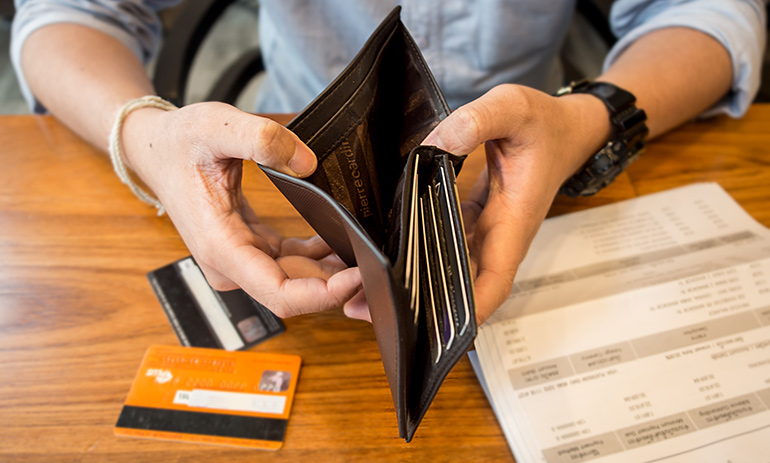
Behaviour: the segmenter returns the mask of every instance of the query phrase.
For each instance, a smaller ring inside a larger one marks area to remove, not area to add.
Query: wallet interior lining
[[[348,99],[337,112],[314,133],[305,133],[307,145],[319,155],[319,168],[307,180],[330,194],[355,216],[372,239],[381,248],[385,247],[384,237],[393,231],[388,229],[394,202],[395,188],[402,173],[409,152],[422,141],[449,110],[438,92],[430,74],[403,26],[399,22],[383,40],[374,58],[370,72],[356,79],[346,75],[332,91],[348,95]]]

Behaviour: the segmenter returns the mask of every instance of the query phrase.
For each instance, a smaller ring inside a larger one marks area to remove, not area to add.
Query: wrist
[[[117,114],[109,136],[109,153],[115,172],[123,183],[127,185],[140,200],[155,207],[159,216],[165,214],[165,209],[159,199],[136,183],[130,170],[132,170],[149,185],[145,173],[153,172],[146,169],[146,159],[138,155],[144,152],[141,145],[137,145],[135,137],[129,135],[134,132],[143,134],[142,128],[150,128],[145,124],[136,124],[136,122],[146,120],[148,115],[158,115],[154,112],[144,112],[145,118],[134,117],[134,123],[128,128],[129,136],[125,137],[131,142],[131,164],[127,165],[123,139],[125,135],[124,130],[128,117],[138,110],[145,108],[157,108],[166,111],[177,109],[174,105],[159,97],[151,95],[147,95],[127,102],[121,107]],[[148,132],[152,141],[154,130]],[[147,145],[152,148],[151,140]],[[157,130],[157,123],[154,129]]]
[[[559,192],[571,196],[591,196],[611,183],[626,167],[637,159],[644,152],[644,139],[648,132],[645,112],[635,106],[636,99],[633,94],[608,82],[594,82],[587,80],[582,80],[571,83],[557,92],[557,96],[567,96],[577,94],[584,94],[597,98],[606,108],[608,116],[602,119],[609,122],[611,126],[608,141],[599,151],[592,155],[582,167],[562,185]]]
[[[563,104],[565,110],[568,115],[567,123],[571,131],[569,155],[565,160],[566,172],[562,181],[565,181],[582,167],[588,159],[603,147],[612,136],[613,128],[606,106],[600,99],[592,95],[575,93],[559,97],[558,101]]]
[[[124,164],[144,182],[148,184],[147,173],[155,170],[152,164],[159,159],[153,153],[159,146],[156,135],[157,128],[162,127],[161,119],[167,112],[166,110],[150,107],[135,109],[125,119],[120,136],[123,147]]]

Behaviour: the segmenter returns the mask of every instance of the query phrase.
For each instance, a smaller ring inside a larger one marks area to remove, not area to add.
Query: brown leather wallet
[[[455,180],[465,158],[420,143],[450,110],[414,41],[400,20],[398,6],[380,25],[354,59],[336,80],[287,126],[318,155],[318,168],[312,176],[301,180],[262,166],[267,175],[314,229],[348,265],[359,265],[375,332],[397,414],[400,436],[410,441],[446,375],[464,354],[476,336],[475,309],[471,271]]]

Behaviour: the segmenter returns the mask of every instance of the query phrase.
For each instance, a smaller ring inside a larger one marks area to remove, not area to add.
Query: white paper
[[[764,461],[770,459],[770,232],[751,218],[717,184],[698,184],[547,220],[541,228],[517,274],[515,286],[508,300],[479,331],[476,342],[477,370],[515,456],[518,462],[592,462],[601,463],[643,461]]]

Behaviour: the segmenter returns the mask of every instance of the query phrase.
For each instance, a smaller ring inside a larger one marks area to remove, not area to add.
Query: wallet
[[[415,42],[401,22],[399,6],[380,25],[346,69],[314,101],[287,125],[319,157],[316,173],[302,180],[262,166],[264,172],[311,226],[349,266],[359,266],[374,329],[397,415],[400,436],[409,443],[445,377],[474,341],[476,330],[473,284],[455,180],[465,158],[420,143],[450,110]]]

